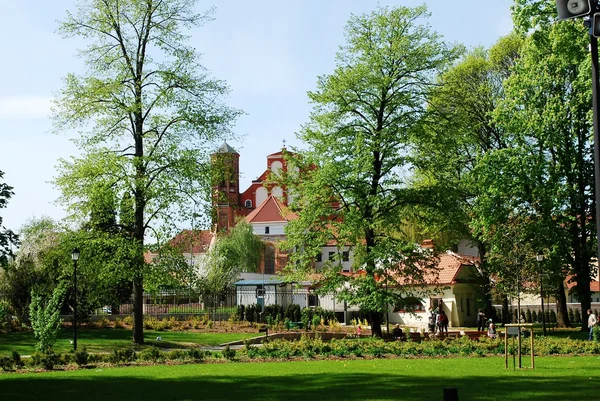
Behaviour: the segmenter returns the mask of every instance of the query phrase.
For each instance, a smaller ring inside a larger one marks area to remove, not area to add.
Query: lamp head
[[[544,258],[544,254],[540,253],[539,252],[536,256],[536,260],[539,262],[542,262],[543,261],[545,257]]]
[[[72,259],[73,261],[77,261],[79,259],[80,253],[79,249],[78,248],[74,248],[72,251]]]

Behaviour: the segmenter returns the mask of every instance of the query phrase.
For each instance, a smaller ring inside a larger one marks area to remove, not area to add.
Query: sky
[[[241,192],[266,169],[266,156],[281,150],[284,139],[287,146],[303,147],[295,135],[308,120],[311,108],[306,92],[316,89],[317,76],[333,73],[335,65],[335,53],[344,42],[344,27],[350,16],[371,13],[378,5],[413,7],[425,3],[432,14],[428,24],[448,41],[463,44],[468,48],[493,45],[500,37],[509,33],[512,27],[510,12],[511,0],[417,0],[294,0],[215,0],[211,2],[198,0],[198,12],[215,6],[214,20],[190,32],[190,42],[201,54],[201,62],[214,77],[226,81],[231,89],[226,103],[245,112],[233,129],[236,139],[228,142],[240,153]],[[3,225],[16,231],[30,219],[47,216],[59,221],[67,214],[56,202],[61,193],[52,185],[59,159],[78,155],[78,150],[68,139],[77,134],[72,131],[58,135],[51,133],[50,105],[53,98],[63,86],[63,78],[70,73],[84,73],[83,63],[76,53],[87,44],[83,39],[64,39],[57,33],[58,21],[65,19],[66,10],[74,10],[78,0],[0,0],[2,19],[0,26],[0,52],[3,60],[0,64],[0,171],[6,173],[2,181],[14,187],[14,193],[6,209],[0,209]]]

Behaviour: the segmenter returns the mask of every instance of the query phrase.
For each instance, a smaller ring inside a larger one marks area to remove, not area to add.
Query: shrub
[[[593,327],[592,332],[592,337],[594,341],[600,341],[600,325],[597,324],[597,325]]]
[[[285,318],[286,318],[293,322],[299,322],[301,319],[301,309],[299,305],[295,304],[289,304],[286,309],[285,314]]]
[[[526,322],[528,323],[532,323],[532,317],[531,310],[529,309],[527,309],[526,314]]]
[[[87,351],[86,347],[83,347],[83,348],[74,352],[73,358],[75,362],[78,366],[84,366],[88,364],[89,357],[89,353]]]
[[[228,344],[225,348],[224,350],[223,348],[222,354],[225,358],[229,360],[233,360],[236,356],[236,350],[233,349],[232,350]]]
[[[575,319],[575,323],[579,323],[578,324],[582,322],[581,317],[581,313],[579,309],[575,309],[574,314]]]
[[[11,307],[9,302],[7,301],[0,300],[0,329],[6,329],[10,330],[12,327],[12,319],[13,311]]]
[[[140,352],[139,355],[138,359],[145,361],[152,361],[156,362],[156,361],[164,359],[164,358],[159,349],[155,347],[149,347]]]
[[[8,371],[13,370],[14,366],[14,362],[13,359],[8,356],[4,356],[0,357],[0,368],[5,371]]]
[[[61,322],[60,317],[60,307],[63,301],[63,296],[65,291],[63,287],[55,288],[49,301],[44,303],[41,296],[32,291],[32,297],[29,309],[31,322],[35,337],[38,341],[36,344],[36,350],[43,352],[49,352],[56,341]]]
[[[114,321],[114,327],[117,328],[125,328],[125,324],[123,320],[124,319],[118,318],[117,317]]]
[[[44,353],[38,352],[34,352],[31,357],[31,364],[34,366],[40,366],[47,370],[53,370],[54,366],[60,361],[60,355],[56,354],[51,350]]]
[[[133,349],[129,348],[124,349],[120,349],[114,348],[112,354],[109,359],[112,363],[118,364],[122,362],[126,363],[135,361],[137,359],[137,355]]]
[[[199,362],[203,361],[206,355],[206,352],[200,349],[194,348],[192,348],[187,351],[187,357],[192,360]]]

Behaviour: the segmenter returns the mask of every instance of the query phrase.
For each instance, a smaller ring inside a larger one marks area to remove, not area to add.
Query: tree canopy
[[[2,216],[0,216],[0,266],[5,266],[8,261],[8,257],[12,255],[12,247],[18,244],[18,236],[11,230],[5,228],[2,224]],[[8,202],[14,193],[13,188],[4,182],[0,182],[0,209],[6,208]],[[0,179],[4,177],[4,172],[0,171]]]

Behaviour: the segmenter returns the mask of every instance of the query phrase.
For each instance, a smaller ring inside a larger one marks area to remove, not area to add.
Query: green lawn
[[[457,387],[460,401],[475,400],[520,400],[535,401],[558,400],[598,400],[598,369],[600,357],[545,357],[536,359],[536,369],[505,370],[503,358],[488,358],[390,359],[254,363],[237,363],[111,368],[24,374],[0,374],[0,393],[3,399],[14,401],[42,399],[47,401],[82,400],[97,401],[116,400],[140,401],[159,400],[323,400],[442,400],[444,387]]]
[[[232,341],[240,340],[246,338],[259,336],[259,333],[204,333],[180,331],[160,331],[144,330],[145,342],[149,345],[172,348],[189,348],[191,344],[198,346],[213,346]],[[114,348],[121,348],[132,346],[132,333],[130,329],[112,329],[78,329],[78,348],[86,347],[89,352],[110,352]],[[0,334],[0,355],[7,354],[14,350],[23,355],[33,354],[36,341],[31,331]],[[61,331],[54,347],[55,352],[64,353],[69,351],[73,348],[70,342],[73,337],[73,332],[67,329]],[[162,342],[155,341],[160,335]]]

